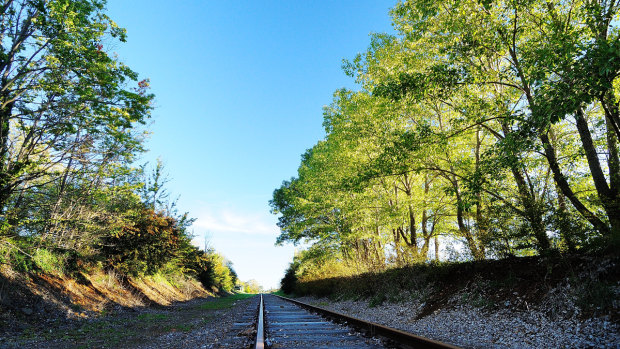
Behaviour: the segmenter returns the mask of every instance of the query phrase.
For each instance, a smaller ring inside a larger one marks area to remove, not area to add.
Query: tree
[[[503,95],[512,94],[507,116],[508,126],[515,132],[498,142],[503,150],[516,154],[541,150],[560,192],[589,223],[610,241],[619,241],[620,197],[618,193],[620,168],[618,158],[617,106],[614,83],[620,68],[616,49],[618,34],[613,18],[618,14],[618,3],[590,1],[565,3],[534,1],[499,1],[491,3],[471,1],[451,2],[441,5],[420,1],[409,1],[399,4],[394,11],[396,24],[406,37],[420,47],[435,47],[435,62],[428,70],[429,80],[420,79],[420,75],[403,74],[394,77],[384,90],[407,92],[422,85],[436,85],[440,82],[455,89],[465,86],[494,86],[499,90],[492,98],[499,103]],[[561,163],[562,153],[553,145],[553,127],[567,118],[573,118],[583,152],[580,157],[586,161],[589,176],[597,195],[597,201],[587,200],[575,190],[576,184]],[[446,80],[446,74],[436,74],[445,70],[453,72],[453,79]],[[605,157],[597,156],[600,151],[606,153]],[[545,238],[538,232],[539,240]],[[529,204],[529,211],[536,206]]]
[[[323,112],[326,137],[303,155],[297,176],[275,191],[271,204],[282,232],[277,242],[304,240],[313,244],[300,262],[298,276],[313,277],[336,272],[333,264],[361,266],[361,271],[428,260],[431,240],[438,256],[439,238],[461,242],[474,260],[498,256],[544,254],[554,249],[575,250],[591,244],[615,247],[620,243],[620,157],[618,148],[620,104],[618,95],[620,67],[618,16],[620,5],[613,1],[458,1],[436,2],[413,0],[399,2],[391,12],[397,35],[373,34],[368,50],[344,64],[345,71],[360,84],[360,91],[337,90],[333,103]]]
[[[147,93],[148,81],[144,80],[131,89],[126,83],[131,80],[137,81],[138,75],[106,51],[111,40],[125,41],[125,32],[103,13],[105,1],[91,0],[5,0],[0,5],[0,77],[0,205],[5,235],[16,221],[11,219],[13,211],[20,208],[20,200],[10,200],[16,195],[32,193],[47,182],[60,183],[59,197],[65,192],[68,176],[79,168],[85,169],[82,160],[90,156],[90,162],[104,163],[120,149],[136,140],[131,130],[136,123],[144,122],[150,112],[152,95]]]

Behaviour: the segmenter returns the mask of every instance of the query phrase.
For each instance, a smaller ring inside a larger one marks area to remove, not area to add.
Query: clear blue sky
[[[168,188],[174,195],[180,195],[179,208],[197,219],[193,227],[197,243],[202,243],[206,233],[212,246],[231,261],[242,280],[257,279],[265,288],[276,287],[293,255],[293,246],[275,247],[274,242],[279,233],[275,217],[269,213],[268,200],[282,181],[295,175],[302,153],[324,137],[322,125],[322,107],[330,103],[335,90],[342,87],[356,88],[354,81],[341,71],[342,59],[349,59],[368,48],[370,32],[393,32],[388,12],[397,0],[220,1],[108,0],[108,15],[128,32],[128,42],[107,48],[144,78],[149,78],[156,101],[147,153],[142,160],[153,162],[160,156],[170,177]]]

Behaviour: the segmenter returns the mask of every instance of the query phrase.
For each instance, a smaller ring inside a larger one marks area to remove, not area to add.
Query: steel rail
[[[260,294],[260,301],[258,317],[257,324],[257,333],[256,340],[255,349],[263,349],[265,348],[264,333],[264,318],[263,314],[264,312],[263,307],[264,309],[263,300],[263,296],[264,295]]]
[[[386,338],[405,346],[417,349],[462,349],[453,345],[437,341],[378,324],[322,308],[311,305],[292,299],[275,295],[282,299],[293,303],[302,307],[320,314],[326,317],[339,321],[343,321],[359,329],[366,330],[372,336],[378,335]]]

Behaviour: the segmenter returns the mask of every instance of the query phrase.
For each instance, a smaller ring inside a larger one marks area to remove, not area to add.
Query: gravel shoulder
[[[507,307],[503,309],[489,310],[465,304],[454,304],[447,308],[438,310],[431,314],[417,319],[424,305],[417,300],[383,304],[370,307],[368,301],[360,300],[346,300],[336,301],[325,298],[302,297],[297,300],[317,306],[426,337],[466,348],[620,348],[620,327],[606,318],[595,318],[583,319],[576,316],[552,319],[539,309],[532,309],[528,311],[514,311]]]
[[[222,298],[212,297],[176,303],[165,307],[129,309],[116,309],[101,317],[72,320],[57,320],[25,329],[19,333],[0,334],[0,348],[173,348],[244,348],[253,336],[251,329],[238,330],[233,325],[237,318],[249,309],[257,305],[257,297],[246,295],[237,295]]]

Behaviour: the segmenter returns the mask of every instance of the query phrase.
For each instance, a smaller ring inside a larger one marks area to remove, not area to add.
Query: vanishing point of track
[[[458,349],[458,347],[425,338],[370,322],[362,320],[290,299],[273,295],[261,295],[256,327],[257,332],[255,345],[255,349],[276,348],[292,348],[296,349],[307,348],[402,348],[427,349]]]

